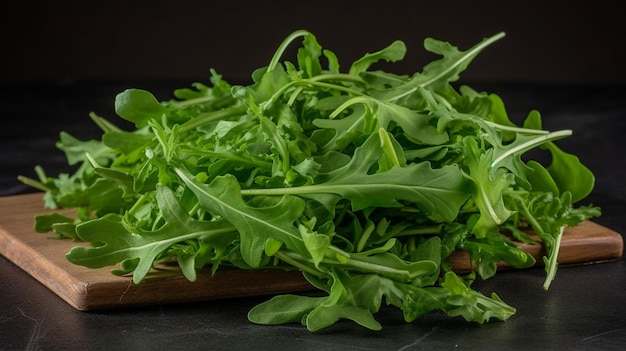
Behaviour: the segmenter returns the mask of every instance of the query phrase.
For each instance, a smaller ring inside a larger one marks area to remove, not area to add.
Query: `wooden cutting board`
[[[33,228],[35,215],[50,212],[43,208],[42,193],[0,197],[0,253],[75,308],[83,311],[149,305],[187,302],[306,291],[313,289],[298,271],[266,270],[220,270],[212,277],[209,272],[201,272],[196,282],[190,282],[174,268],[160,270],[155,274],[150,275],[139,284],[134,284],[131,277],[121,277],[110,274],[110,268],[92,269],[75,265],[65,259],[65,254],[73,247],[81,244],[67,240],[54,239],[48,234],[36,233]],[[576,228],[568,228],[563,236],[559,258],[560,265],[585,264],[615,260],[623,255],[623,239],[619,233],[587,220]],[[471,267],[466,253],[458,252],[450,257],[454,270],[460,272],[468,271]],[[538,265],[542,263],[542,247],[538,245],[519,245],[537,258]],[[510,268],[503,264],[498,269]]]

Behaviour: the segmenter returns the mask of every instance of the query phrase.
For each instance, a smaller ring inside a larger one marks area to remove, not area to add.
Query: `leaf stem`
[[[508,131],[526,134],[549,134],[550,132],[546,130],[536,129],[524,128],[504,125],[489,121],[485,120],[484,123],[499,130]]]
[[[415,228],[411,228],[409,229],[403,230],[397,233],[394,237],[409,236],[421,235],[440,234],[442,230],[442,225],[436,224],[438,225],[432,225]]]
[[[179,130],[182,133],[186,132],[190,130],[206,124],[232,116],[244,113],[246,109],[245,106],[238,106],[230,108],[224,109],[212,112],[204,113],[197,116],[197,117],[182,124]]]
[[[566,226],[561,226],[559,230],[559,234],[556,236],[554,246],[552,249],[551,255],[549,256],[547,264],[547,275],[543,285],[544,290],[548,290],[552,282],[555,278],[557,270],[558,264],[558,255],[560,250],[560,246],[565,227]]]
[[[378,131],[379,136],[381,143],[381,147],[383,151],[393,166],[400,166],[400,162],[397,154],[394,148],[388,133],[385,129],[381,127]]]
[[[361,272],[373,273],[403,281],[411,281],[414,276],[407,270],[398,269],[388,266],[381,265],[376,263],[369,262],[365,259],[359,259],[353,255],[344,262],[325,259],[321,262],[336,265],[341,265],[355,269]]]
[[[516,153],[525,151],[548,141],[552,141],[558,139],[568,136],[572,134],[572,130],[563,130],[554,132],[542,135],[538,137],[516,146],[508,150],[496,158],[491,164],[492,169],[495,166],[504,159]]]
[[[359,103],[361,103],[367,106],[369,106],[370,101],[371,103],[372,98],[367,96],[358,96],[350,99],[346,101],[338,107],[329,115],[329,119],[333,119],[339,115],[339,114],[350,106]]]
[[[93,112],[92,111],[89,115],[89,116],[96,125],[104,132],[108,132],[110,131],[115,132],[119,132],[122,130],[121,129],[105,119],[99,116]]]
[[[559,228],[559,234],[552,238],[556,239],[553,244],[549,244],[547,239],[549,239],[548,235],[544,230],[537,220],[531,213],[527,205],[522,201],[518,201],[521,209],[520,210],[525,219],[530,225],[537,236],[541,239],[546,250],[545,266],[547,275],[543,285],[544,290],[548,290],[555,277],[558,265],[558,255],[560,250],[560,246],[565,227],[564,225]]]
[[[480,195],[483,199],[488,211],[490,216],[494,221],[497,225],[499,225],[503,223],[503,219],[500,218],[493,207],[489,198],[482,184],[478,184]]]
[[[179,101],[172,101],[168,102],[168,106],[178,109],[181,109],[188,106],[205,103],[214,101],[223,100],[224,98],[228,98],[233,97],[229,95],[215,96],[207,95],[209,96],[204,96],[185,100]]]
[[[316,269],[305,264],[291,256],[299,256],[301,259],[300,255],[296,255],[292,253],[289,253],[281,251],[274,252],[274,256],[287,263],[299,269],[304,272],[308,273],[315,276],[319,278],[325,278],[326,276],[325,274],[317,270]]]
[[[365,229],[362,235],[357,244],[356,250],[357,252],[361,252],[365,246],[368,240],[375,229],[375,225],[374,224],[370,222],[368,226]]]
[[[247,158],[241,156],[235,153],[218,152],[207,150],[197,150],[185,148],[181,148],[180,150],[183,154],[194,155],[217,158],[222,159],[226,159],[236,161],[243,164],[247,164],[268,169],[272,169],[272,163],[264,161],[259,159]]]
[[[279,46],[267,67],[267,72],[272,71],[278,64],[283,54],[286,49],[291,43],[293,41],[299,37],[303,37],[312,34],[308,31],[304,30],[297,30],[284,39],[282,43]]]
[[[147,198],[146,194],[142,194],[128,211],[128,214],[134,216],[135,212],[144,204],[147,199]]]
[[[267,110],[267,106],[271,106],[277,99],[289,89],[301,85],[307,85],[314,86],[331,90],[341,91],[351,95],[361,96],[365,94],[355,90],[338,84],[323,82],[324,76],[337,78],[341,75],[328,75],[322,75],[307,79],[297,80],[292,81],[282,86],[268,99],[262,103],[262,108]],[[298,88],[292,95],[289,100],[289,105],[293,102],[297,96],[304,89]],[[342,76],[347,77],[347,74]],[[315,80],[318,77],[323,77]]]
[[[363,79],[359,76],[349,74],[341,73],[329,73],[327,74],[321,74],[307,79],[307,81],[348,81],[356,83],[364,83]]]
[[[18,177],[17,175],[17,179],[24,184],[32,187],[42,191],[47,191],[51,190],[49,189],[42,183],[31,178],[19,175]]]

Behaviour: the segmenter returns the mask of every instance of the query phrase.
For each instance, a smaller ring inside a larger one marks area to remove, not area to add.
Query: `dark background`
[[[33,165],[42,165],[50,177],[69,169],[62,153],[54,145],[63,130],[83,140],[101,137],[101,132],[88,118],[91,110],[117,124],[113,107],[115,95],[127,87],[147,88],[161,99],[170,99],[172,90],[196,81],[207,82],[212,67],[232,83],[249,82],[252,70],[267,64],[279,43],[295,29],[309,29],[324,47],[336,52],[344,70],[364,53],[379,50],[398,38],[406,42],[409,51],[404,62],[388,65],[389,72],[413,74],[434,57],[423,50],[423,38],[434,37],[466,49],[488,36],[504,31],[507,36],[479,55],[460,79],[479,89],[501,95],[513,120],[519,121],[532,109],[540,110],[546,130],[573,129],[573,136],[558,142],[563,149],[578,156],[596,174],[596,188],[586,202],[601,206],[603,214],[596,222],[624,235],[626,231],[626,173],[624,133],[626,129],[626,88],[624,18],[618,1],[569,2],[565,1],[290,1],[114,1],[14,2],[0,4],[1,45],[0,104],[0,197],[35,191],[17,180],[16,175],[34,176]],[[480,292],[497,294],[519,311],[508,322],[476,325],[435,313],[406,324],[397,310],[382,306],[380,317],[385,330],[372,334],[347,321],[323,333],[311,333],[298,325],[262,327],[247,322],[246,311],[266,298],[235,299],[92,313],[78,312],[5,258],[0,255],[0,350],[134,349],[171,350],[217,349],[252,350],[418,350],[544,350],[621,351],[626,349],[626,258],[614,262],[561,268],[548,293],[540,287],[546,274],[539,268],[499,274],[492,279],[477,282]],[[0,217],[13,215],[5,211]]]
[[[408,45],[407,59],[387,69],[395,73],[414,73],[433,58],[423,50],[423,38],[430,37],[448,41],[464,50],[484,38],[504,30],[507,36],[478,57],[463,76],[464,80],[566,83],[570,84],[623,83],[626,75],[622,65],[626,62],[623,13],[619,8],[620,2],[600,0],[585,2],[555,1],[293,1],[115,1],[64,1],[60,2],[2,1],[1,17],[3,53],[1,79],[7,81],[110,79],[169,79],[205,81],[212,67],[230,81],[248,81],[253,69],[266,65],[281,40],[296,29],[306,29],[313,32],[322,46],[335,52],[345,69],[364,53],[378,50],[399,38]]]

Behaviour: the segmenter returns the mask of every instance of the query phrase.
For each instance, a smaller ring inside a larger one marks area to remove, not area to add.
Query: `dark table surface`
[[[399,309],[383,307],[376,316],[384,327],[380,332],[368,331],[350,322],[341,323],[313,334],[300,325],[260,326],[249,323],[246,316],[249,309],[267,298],[259,297],[145,307],[113,311],[80,312],[74,309],[7,259],[0,255],[0,350],[245,350],[324,350],[329,349],[354,350],[626,350],[626,260],[561,268],[548,292],[541,289],[545,273],[541,268],[501,272],[487,281],[477,281],[474,287],[486,294],[496,293],[509,304],[517,308],[517,313],[507,321],[477,325],[436,313],[429,314],[412,323],[405,323]],[[1,86],[0,103],[3,124],[0,130],[0,196],[33,192],[15,179],[20,174],[34,177],[33,165],[41,164],[50,175],[68,170],[62,154],[54,146],[60,131],[67,131],[81,139],[98,138],[100,133],[87,117],[90,111],[114,119],[113,104],[115,94],[130,86],[152,91],[160,99],[169,99],[174,88],[187,87],[189,82],[123,81],[4,82]],[[546,129],[573,129],[573,136],[558,143],[562,148],[577,155],[596,175],[596,189],[585,201],[602,207],[603,215],[595,221],[620,233],[626,233],[626,169],[624,153],[626,149],[626,86],[571,86],[512,83],[472,83],[476,89],[497,93],[503,98],[512,119],[519,121],[532,109],[540,110]]]

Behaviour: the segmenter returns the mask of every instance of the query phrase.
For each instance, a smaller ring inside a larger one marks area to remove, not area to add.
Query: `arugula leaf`
[[[115,110],[118,115],[128,121],[134,123],[138,127],[144,127],[151,118],[159,119],[166,110],[150,92],[139,89],[128,89],[117,95],[115,101]]]
[[[332,208],[335,202],[341,199],[347,199],[351,202],[353,210],[357,211],[369,207],[401,207],[400,200],[408,201],[422,207],[435,221],[451,221],[456,217],[460,208],[468,198],[466,189],[468,185],[459,168],[454,166],[447,166],[440,169],[432,169],[428,163],[411,164],[405,167],[395,167],[383,172],[370,174],[369,171],[374,163],[384,155],[379,145],[378,135],[373,134],[356,150],[350,162],[344,166],[326,174],[320,174],[316,184],[291,188],[248,190],[242,192],[249,195],[295,194],[315,199],[326,204],[327,208]],[[319,198],[316,194],[332,194],[336,196],[332,200],[327,197]]]
[[[60,132],[60,139],[57,143],[56,146],[65,153],[69,165],[75,165],[85,161],[86,159],[86,154],[90,154],[92,158],[100,162],[107,163],[112,159],[114,155],[109,148],[100,141],[95,140],[81,141],[77,139],[65,132]]]
[[[501,320],[506,320],[517,311],[506,304],[494,293],[490,299],[479,293],[469,288],[459,277],[449,271],[444,277],[444,281],[440,284],[452,295],[446,301],[448,305],[444,308],[449,316],[461,316],[468,321],[473,321],[481,324],[493,318]]]
[[[261,263],[266,240],[266,236],[283,242],[292,250],[303,253],[303,242],[299,232],[294,223],[301,215],[304,209],[304,202],[298,198],[290,196],[284,196],[280,202],[270,207],[252,207],[245,203],[240,194],[239,186],[233,176],[226,176],[217,178],[209,185],[199,183],[189,174],[177,169],[177,173],[190,189],[198,197],[198,201],[208,210],[226,219],[238,230],[240,237],[242,258],[252,267],[259,267]]]
[[[514,184],[513,176],[509,173],[499,172],[492,174],[490,170],[490,166],[493,158],[493,150],[479,151],[477,140],[471,137],[464,138],[465,152],[465,162],[469,171],[469,176],[473,181],[476,186],[473,196],[474,200],[480,211],[480,217],[471,230],[479,237],[485,237],[489,231],[504,223],[510,217],[511,211],[505,206],[502,193]]]
[[[387,47],[377,52],[365,54],[364,56],[354,62],[351,66],[348,73],[351,75],[357,75],[368,70],[371,65],[381,60],[384,60],[388,62],[394,62],[402,60],[406,53],[406,46],[404,42],[397,40]]]
[[[34,228],[37,233],[55,232],[61,238],[65,237],[77,241],[81,241],[76,237],[74,219],[64,215],[55,212],[50,214],[42,215],[37,215],[35,218],[35,223]]]
[[[189,239],[200,240],[213,240],[225,235],[230,237],[230,241],[234,240],[235,228],[224,221],[198,221],[191,218],[180,206],[170,189],[160,185],[157,190],[157,200],[165,223],[158,229],[147,232],[136,227],[130,227],[124,223],[123,217],[115,214],[107,214],[101,218],[80,224],[76,228],[77,236],[85,241],[93,243],[94,247],[86,247],[78,246],[71,249],[66,256],[70,262],[92,268],[97,268],[114,265],[118,263],[132,267],[134,283],[139,283],[150,271],[154,262],[172,245]],[[186,270],[186,277],[191,280],[195,280],[195,270]]]
[[[248,319],[254,323],[266,325],[276,325],[300,322],[304,316],[321,304],[325,297],[313,297],[288,294],[274,296],[271,299],[252,308],[248,313]]]
[[[473,59],[485,48],[504,37],[505,34],[501,32],[491,37],[485,39],[473,47],[466,51],[459,50],[454,46],[449,43],[431,38],[424,39],[424,47],[427,51],[444,56],[439,60],[431,62],[424,67],[422,74],[416,76],[422,87],[429,87],[434,90],[437,90],[437,85],[456,81],[460,78],[460,73],[465,70]]]
[[[379,128],[388,129],[391,123],[394,123],[401,127],[405,134],[416,143],[434,145],[438,145],[447,141],[448,137],[446,133],[438,133],[430,123],[432,116],[421,114],[399,105],[386,103],[369,97],[356,97],[347,101],[336,109],[330,116],[332,118],[351,105],[357,103],[363,103],[368,107],[367,112],[373,116],[370,120],[377,120]]]
[[[595,176],[588,168],[581,163],[577,156],[564,152],[553,143],[548,143],[546,146],[549,150],[552,156],[552,162],[546,169],[554,179],[554,183],[558,186],[560,192],[564,192],[569,191],[572,195],[572,202],[577,202],[587,197],[593,189],[595,181]]]

